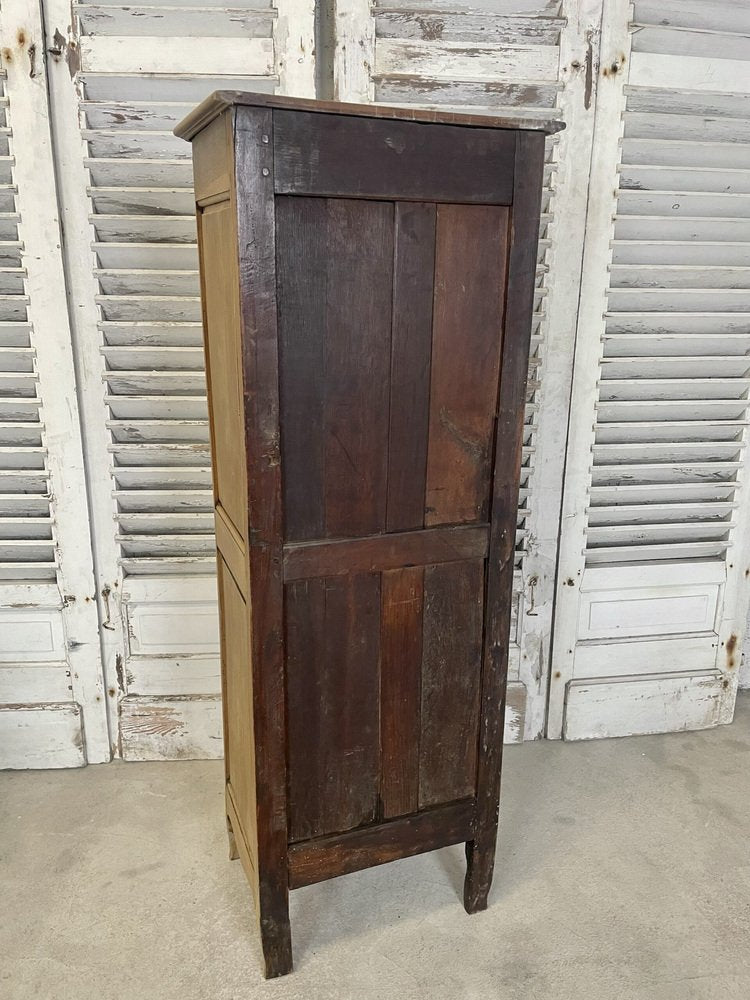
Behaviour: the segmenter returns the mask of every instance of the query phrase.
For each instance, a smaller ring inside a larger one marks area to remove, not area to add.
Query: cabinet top
[[[527,130],[553,134],[565,128],[563,121],[552,118],[535,118],[522,116],[498,116],[461,113],[445,110],[429,110],[414,108],[402,108],[372,104],[366,105],[342,102],[324,101],[238,91],[215,91],[201,103],[175,127],[174,134],[189,141],[226,109],[233,106],[247,106],[269,108],[291,109],[370,118],[407,120],[417,122],[451,124],[475,127],[516,130]]]

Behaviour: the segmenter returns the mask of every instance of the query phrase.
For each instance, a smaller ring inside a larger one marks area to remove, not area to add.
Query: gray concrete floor
[[[459,902],[464,866],[462,848],[451,848],[293,892],[291,906],[296,972],[271,983],[262,981],[251,898],[238,862],[227,862],[222,803],[222,764],[215,762],[107,765],[66,772],[17,772],[0,774],[0,926],[0,996],[12,1000],[243,1000],[248,997],[298,1000],[398,998],[532,1000],[729,1000],[750,998],[750,696],[743,695],[734,725],[708,732],[576,744],[540,743],[508,748],[496,875],[488,911],[468,918]]]

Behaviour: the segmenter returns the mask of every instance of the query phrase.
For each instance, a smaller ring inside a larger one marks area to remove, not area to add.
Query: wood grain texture
[[[471,837],[473,832],[474,800],[455,803],[359,830],[298,844],[291,844],[289,850],[289,879],[291,888],[296,888],[370,867],[464,841]]]
[[[227,761],[228,780],[236,810],[236,821],[240,827],[234,833],[243,839],[252,860],[253,867],[257,872],[257,822],[253,680],[249,667],[250,623],[247,605],[234,578],[220,554],[217,562],[219,590],[222,610],[221,623],[221,638],[223,665],[223,689],[229,709],[225,713],[225,753]]]
[[[283,486],[285,538],[295,540],[322,537],[325,531],[325,457],[324,444],[327,270],[327,203],[324,199],[278,198],[276,203],[280,377],[281,436],[284,467]]]
[[[285,535],[288,540],[370,534],[384,529],[386,504],[391,302],[393,259],[393,205],[382,203],[337,199],[278,198],[279,317],[281,344],[282,449],[284,466]]]
[[[235,129],[237,243],[240,253],[240,309],[245,395],[246,472],[248,485],[247,534],[249,542],[252,625],[251,657],[254,691],[257,810],[262,819],[257,830],[260,928],[267,977],[284,974],[292,968],[291,938],[288,912],[285,721],[282,556],[282,520],[276,304],[275,239],[272,142],[263,143],[262,135],[273,136],[270,110],[247,111],[243,116],[243,127]]]
[[[429,407],[436,213],[435,205],[415,203],[395,203],[393,299],[391,344],[387,508],[387,531],[398,531],[421,527],[424,521],[424,513]]]
[[[421,566],[384,572],[382,576],[380,705],[381,783],[382,817],[389,818],[417,811],[419,805],[419,765],[422,633],[424,571]]]
[[[425,525],[474,522],[488,520],[494,423],[503,332],[503,316],[508,226],[508,210],[501,208],[444,205],[438,207],[436,247],[432,361],[425,519]]]
[[[474,558],[483,558],[487,552],[489,530],[486,525],[455,526],[342,540],[301,543],[287,543],[284,547],[284,578],[286,582],[318,576],[330,576],[355,572],[373,572],[394,569],[404,566],[451,562]]]
[[[223,507],[230,522],[242,537],[246,537],[247,496],[243,449],[237,444],[244,441],[243,379],[242,375],[236,255],[231,252],[235,241],[234,222],[231,203],[227,201],[197,211],[203,267],[203,305],[205,329],[212,331],[205,344],[205,358],[211,415],[211,439],[214,462],[214,486],[215,502]]]
[[[479,727],[484,587],[484,564],[481,560],[426,567],[424,576],[423,651],[421,685],[421,729],[419,751],[419,807],[423,808],[475,795]]]
[[[328,202],[326,340],[325,473],[325,532],[328,537],[369,535],[385,527],[387,477],[388,393],[393,255],[393,205],[385,203],[333,199]]]
[[[287,694],[289,782],[289,840],[296,841],[350,829],[376,820],[378,807],[380,579],[376,573],[303,581],[287,586]]]
[[[480,731],[481,754],[478,761],[477,784],[477,826],[475,838],[467,845],[468,867],[464,890],[464,905],[468,912],[485,909],[493,872],[498,819],[512,595],[517,501],[521,462],[525,388],[532,318],[544,153],[544,137],[520,132],[517,141],[513,216],[509,260],[507,302],[494,465],[490,549],[487,565],[487,597],[482,672]]]
[[[426,201],[435,202],[509,204],[512,191],[514,136],[501,130],[462,130],[453,125],[429,124],[416,128],[411,123],[394,120],[387,122],[280,109],[274,112],[276,175],[276,194],[286,194]]]

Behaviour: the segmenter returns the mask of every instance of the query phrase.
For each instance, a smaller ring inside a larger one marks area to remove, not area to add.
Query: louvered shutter
[[[108,681],[117,694],[120,750],[127,759],[218,756],[222,753],[218,661],[218,637],[210,463],[190,146],[172,135],[173,126],[214,89],[240,89],[313,95],[313,4],[244,1],[228,7],[202,1],[135,6],[112,3],[74,3],[74,31],[67,36],[65,4],[52,2],[46,8],[48,36],[58,40],[53,86],[70,286],[80,309],[75,314],[89,457],[100,591],[106,594]]]
[[[0,48],[2,55],[0,126],[0,767],[62,767],[107,760],[110,755],[83,471],[83,462],[60,242],[44,62],[44,47],[38,6],[23,0],[4,0],[0,8]]]
[[[514,617],[506,740],[536,738],[543,732],[546,707],[549,650],[568,399],[572,366],[575,321],[596,91],[601,0],[550,3],[528,0],[384,0],[371,7],[360,0],[341,0],[336,4],[334,94],[338,99],[534,116],[558,115],[566,121],[567,130],[548,140],[540,238],[517,541]]]
[[[750,361],[750,9],[734,0],[705,4],[660,0],[635,0],[632,12],[620,1],[605,4],[605,49],[597,112],[596,155],[592,176],[572,414],[550,715],[550,734],[576,738],[703,727],[730,720],[734,703],[747,558],[746,449]]]

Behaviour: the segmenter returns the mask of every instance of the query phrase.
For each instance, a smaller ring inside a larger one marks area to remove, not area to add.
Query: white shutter
[[[52,91],[65,218],[67,264],[72,297],[76,304],[76,343],[83,382],[92,501],[96,514],[96,553],[100,592],[106,593],[108,682],[117,689],[120,750],[129,759],[221,755],[221,731],[212,500],[190,145],[172,135],[173,126],[214,89],[240,89],[313,95],[313,3],[245,1],[226,7],[216,3],[74,3],[74,30],[67,36],[66,4],[52,0],[46,6],[48,37],[58,39]]]
[[[575,738],[705,727],[732,718],[740,642],[738,603],[745,591],[747,497],[744,489],[750,368],[750,10],[732,0],[704,5],[666,0],[635,0],[631,15],[625,2],[605,3],[606,49],[599,99],[579,328],[560,564],[560,580],[550,713],[550,735]]]
[[[60,243],[44,59],[44,43],[38,6],[25,0],[3,0],[0,10],[0,49],[2,53],[0,119],[0,767],[65,767],[110,759],[110,750],[101,663],[80,434]]]
[[[571,0],[551,3],[538,0],[384,0],[371,8],[362,0],[341,0],[336,4],[334,94],[338,99],[539,117],[558,116],[566,120],[566,130],[548,140],[537,275],[537,294],[529,375],[518,535],[507,740],[538,738],[543,730],[546,710],[549,652],[567,415],[572,363],[598,69],[601,0]]]

